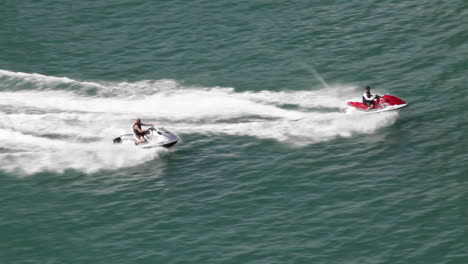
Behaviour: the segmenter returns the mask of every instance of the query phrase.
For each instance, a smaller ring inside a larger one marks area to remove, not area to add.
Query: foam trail
[[[233,117],[242,116],[246,114],[257,114],[265,116],[294,118],[300,115],[291,111],[287,111],[274,106],[258,104],[249,100],[244,100],[239,96],[221,91],[207,91],[187,90],[172,94],[156,94],[137,99],[83,97],[79,97],[69,92],[51,92],[49,91],[40,93],[34,92],[3,92],[0,101],[0,105],[9,106],[14,106],[22,104],[25,107],[47,110],[74,112],[109,113],[112,114],[125,114],[144,115],[148,114],[167,115],[177,119],[194,117],[195,114],[197,118],[217,117],[221,115],[225,117]],[[25,100],[25,98],[34,98],[34,100]]]
[[[9,90],[11,89],[18,90],[30,89],[39,90],[46,90],[55,89],[72,88],[83,87],[101,89],[105,89],[105,87],[97,83],[91,82],[86,82],[74,80],[66,77],[58,77],[48,76],[40,74],[34,73],[10,72],[11,71],[0,70],[0,84]]]
[[[398,116],[397,112],[363,116],[343,115],[337,108],[345,106],[345,102],[359,97],[360,93],[354,86],[334,85],[318,90],[296,91],[284,91],[236,92],[233,88],[183,86],[172,80],[142,81],[135,83],[92,83],[34,74],[8,72],[0,70],[0,169],[11,171],[19,170],[29,174],[47,170],[61,172],[69,168],[87,172],[135,166],[158,157],[166,151],[159,149],[147,150],[130,146],[116,146],[111,144],[111,138],[131,131],[131,124],[136,117],[141,117],[145,121],[166,127],[180,136],[185,134],[246,136],[261,139],[271,139],[288,144],[302,146],[330,140],[340,137],[351,137],[357,134],[372,133],[395,122]],[[83,93],[81,89],[97,88],[95,93]]]
[[[116,169],[130,166],[134,166],[158,157],[162,153],[168,151],[161,148],[151,149],[136,149],[131,146],[117,145],[115,146],[103,141],[88,143],[71,142],[32,136],[9,130],[0,129],[0,140],[2,142],[2,148],[6,148],[13,151],[5,153],[0,153],[0,168],[9,171],[19,171],[29,174],[45,171],[49,171],[62,172],[67,169],[74,169],[89,173],[98,171],[104,169]]]
[[[338,137],[350,137],[356,134],[369,134],[374,133],[379,129],[392,125],[396,121],[398,114],[394,111],[380,115],[368,115],[364,119],[362,115],[345,115],[341,113],[313,113],[305,114],[304,118],[296,122],[288,120],[256,121],[251,122],[229,123],[197,124],[185,124],[175,125],[174,128],[181,133],[194,134],[192,133],[213,134],[223,134],[235,136],[246,136],[255,137],[261,139],[271,139],[297,146],[304,146],[320,142],[332,140]]]

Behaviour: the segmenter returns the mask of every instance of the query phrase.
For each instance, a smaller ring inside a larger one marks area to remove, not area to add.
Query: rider
[[[141,119],[139,118],[137,118],[133,126],[133,131],[136,137],[139,141],[134,143],[136,144],[136,145],[140,143],[144,143],[146,142],[146,138],[143,136],[146,135],[149,131],[149,129],[145,130],[140,127],[145,126],[153,126],[153,124],[147,124],[141,123]]]
[[[377,96],[379,95],[373,95],[370,93],[370,89],[372,89],[368,86],[365,87],[365,91],[363,94],[362,99],[364,104],[368,106],[369,107],[365,110],[367,111],[370,109],[375,108],[376,106],[376,100],[381,97]]]

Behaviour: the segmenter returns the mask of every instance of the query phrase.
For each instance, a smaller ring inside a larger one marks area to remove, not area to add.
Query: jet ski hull
[[[399,98],[395,96],[389,95],[384,95],[376,101],[375,106],[376,107],[368,110],[368,106],[365,104],[361,102],[348,102],[348,106],[352,106],[344,111],[347,113],[352,112],[356,110],[360,111],[363,113],[377,113],[381,112],[397,110],[402,108],[408,105],[406,102]]]
[[[151,128],[148,133],[149,134],[145,135],[146,142],[142,143],[138,143],[138,139],[132,134],[125,134],[120,136],[113,139],[113,144],[123,144],[132,145],[143,148],[162,147],[169,148],[175,145],[179,141],[179,137],[174,134],[163,128]]]

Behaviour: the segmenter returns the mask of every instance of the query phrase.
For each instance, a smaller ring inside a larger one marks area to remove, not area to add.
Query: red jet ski
[[[391,95],[385,95],[381,97],[378,97],[375,102],[375,108],[372,108],[368,110],[368,106],[366,105],[362,102],[348,102],[347,104],[352,107],[350,107],[345,110],[345,112],[349,112],[355,110],[363,111],[365,113],[374,113],[388,111],[396,110],[404,107],[407,106],[407,103],[398,97]]]

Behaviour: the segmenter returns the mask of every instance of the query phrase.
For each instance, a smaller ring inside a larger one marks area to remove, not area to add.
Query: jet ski
[[[138,140],[134,134],[124,134],[117,137],[113,139],[113,144],[126,144],[133,145],[144,148],[161,147],[169,148],[175,145],[179,141],[179,137],[162,127],[158,128],[152,127],[148,129],[148,133],[145,136],[146,142],[137,144]]]
[[[354,111],[357,110],[363,113],[375,113],[388,111],[397,110],[407,106],[407,102],[398,97],[391,95],[386,95],[377,98],[375,102],[375,107],[368,110],[368,106],[362,102],[350,102],[346,103],[351,106],[344,110],[347,114]]]

